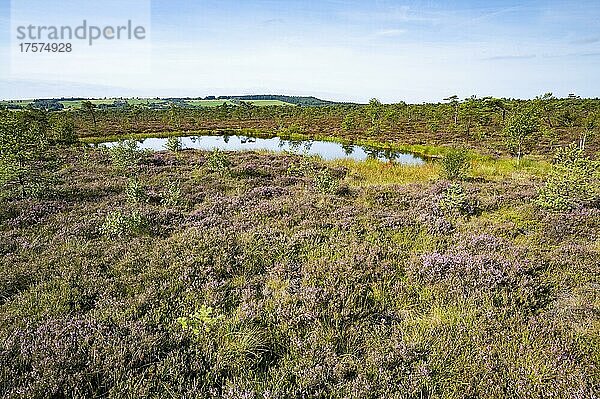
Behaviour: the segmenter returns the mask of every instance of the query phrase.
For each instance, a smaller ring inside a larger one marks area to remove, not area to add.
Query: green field
[[[97,106],[102,105],[110,105],[117,101],[126,101],[129,105],[140,106],[148,105],[152,104],[157,105],[166,105],[169,101],[162,99],[151,98],[141,99],[110,98],[106,99],[91,99],[90,101]],[[198,107],[216,107],[224,104],[233,105],[237,105],[237,101],[233,100],[184,100],[185,103],[191,106]],[[249,100],[243,102],[249,103],[255,106],[294,106],[294,104],[288,103],[278,100]],[[35,102],[31,99],[25,100],[8,100],[0,101],[0,105],[17,105],[25,107]],[[64,101],[58,101],[67,109],[76,109],[81,108],[81,103],[86,100],[66,100]]]
[[[213,107],[221,106],[225,103],[229,104],[230,105],[234,105],[231,101],[225,100],[190,100],[186,101],[186,103],[192,106]]]
[[[292,104],[277,100],[252,100],[250,101],[244,101],[253,104],[251,105],[260,106],[293,106],[293,104]]]
[[[78,101],[60,101],[61,104],[66,108],[80,108],[83,101],[84,100],[80,100]],[[108,105],[113,103],[116,99],[108,99],[104,100],[90,100],[93,104],[98,105],[104,104]]]
[[[26,100],[4,100],[0,101],[0,105],[4,106],[5,105],[19,105],[24,107],[32,103],[34,101],[29,99],[28,99]]]

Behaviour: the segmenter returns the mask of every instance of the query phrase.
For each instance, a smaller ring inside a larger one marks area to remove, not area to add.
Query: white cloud
[[[366,22],[370,23],[379,22],[438,22],[441,16],[433,13],[414,10],[407,6],[398,6],[396,7],[391,7],[385,10],[363,11],[344,11],[339,13],[339,16],[345,19],[356,22]]]
[[[535,58],[537,56],[534,54],[526,54],[524,55],[500,55],[483,58],[481,59],[484,60],[490,61],[505,60],[523,60]]]
[[[381,37],[394,37],[403,35],[407,31],[403,29],[388,29],[386,30],[381,30],[376,32],[375,35]]]

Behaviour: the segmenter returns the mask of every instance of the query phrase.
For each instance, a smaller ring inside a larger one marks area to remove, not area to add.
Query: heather
[[[51,146],[41,155],[54,157],[53,184],[26,196],[13,186],[0,201],[0,395],[9,398],[81,397],[282,398],[508,398],[596,398],[600,382],[600,304],[598,296],[600,259],[600,210],[594,196],[598,183],[593,161],[578,154],[575,161],[557,160],[546,170],[530,173],[527,159],[495,162],[468,159],[460,153],[444,162],[409,167],[375,162],[329,162],[287,154],[181,151],[174,140],[167,151],[152,154],[138,151],[127,141],[111,151],[73,146]],[[555,190],[564,175],[569,183],[581,188],[582,197],[567,201],[564,190]],[[570,177],[564,162],[575,162],[585,173]]]

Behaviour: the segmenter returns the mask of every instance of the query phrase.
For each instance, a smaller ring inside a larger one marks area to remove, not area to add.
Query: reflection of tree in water
[[[346,156],[350,156],[355,150],[354,145],[350,144],[342,144],[341,146]]]
[[[304,147],[303,151],[305,154],[309,152],[313,144],[313,142],[311,141],[305,141],[303,145]]]
[[[286,141],[291,151],[296,152],[300,152],[300,149],[303,143],[303,141],[301,140],[297,140],[291,139]]]
[[[245,136],[240,136],[240,140],[241,144],[251,143],[255,143],[256,142],[256,138]]]
[[[392,162],[399,158],[399,156],[400,154],[394,151],[387,149],[389,150],[385,150],[383,155],[385,158],[387,160]]]
[[[366,153],[368,158],[371,159],[379,159],[382,155],[383,151],[379,149],[374,148],[362,147],[363,151]]]
[[[291,139],[286,140],[279,140],[278,146],[281,148],[288,146],[288,151],[294,153],[301,153],[306,155],[310,150],[314,142],[305,140]]]

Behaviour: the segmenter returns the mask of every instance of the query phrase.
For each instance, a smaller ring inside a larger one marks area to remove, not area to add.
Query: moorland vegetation
[[[318,107],[229,105],[203,109],[176,107],[162,111],[133,107],[105,111],[90,105],[70,111],[8,110],[0,113],[0,396],[10,398],[174,397],[257,398],[597,398],[600,387],[600,167],[598,162],[600,101],[574,98],[556,99],[548,95],[531,101],[451,98],[444,104],[332,105]],[[365,142],[436,156],[424,165],[342,160],[330,161],[290,154],[183,150],[176,136],[189,131],[241,131],[259,134]],[[164,152],[141,151],[135,140],[124,140],[109,149],[84,144],[92,137],[161,133],[172,136]]]

